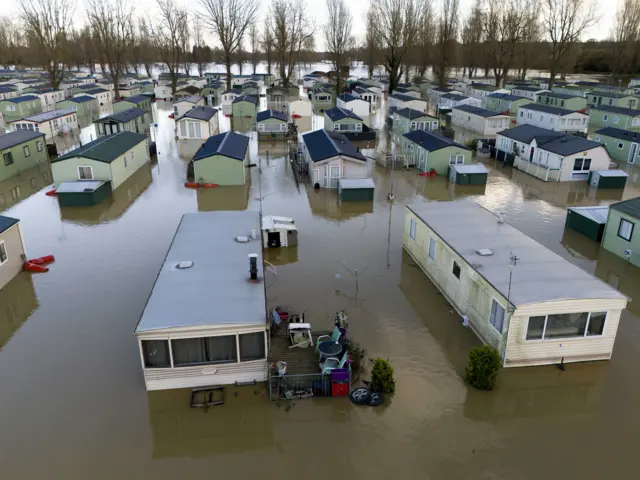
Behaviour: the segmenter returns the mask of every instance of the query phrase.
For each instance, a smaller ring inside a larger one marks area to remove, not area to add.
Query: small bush
[[[469,362],[465,374],[466,379],[468,383],[476,388],[483,390],[492,390],[495,386],[500,369],[502,365],[502,360],[499,353],[494,347],[487,345],[483,345],[475,348],[469,353]]]
[[[395,392],[395,381],[393,377],[393,368],[389,362],[382,358],[375,358],[371,372],[371,386],[374,391],[376,391],[387,394]]]
[[[471,150],[471,151],[476,152],[477,150],[477,143],[479,143],[475,140],[469,140],[465,142],[465,146]]]
[[[366,356],[366,350],[360,346],[357,342],[350,341],[348,348],[349,357],[351,362],[351,366],[352,374],[356,376],[361,373],[364,368],[363,362]]]

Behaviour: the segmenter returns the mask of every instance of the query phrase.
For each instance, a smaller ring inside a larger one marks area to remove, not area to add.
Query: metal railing
[[[559,181],[560,175],[560,169],[556,169],[543,165],[527,161],[521,157],[516,156],[514,163],[514,167],[521,171],[533,176],[546,182],[555,182]]]

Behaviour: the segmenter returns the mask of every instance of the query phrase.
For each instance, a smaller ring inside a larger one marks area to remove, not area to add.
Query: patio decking
[[[291,345],[288,335],[284,329],[284,336],[281,332],[271,337],[270,361],[272,365],[276,362],[283,361],[287,363],[287,375],[316,374],[320,374],[319,363],[319,356],[315,348],[316,339],[320,336],[325,335],[331,336],[331,331],[312,331],[312,337],[315,345],[304,348],[299,347],[289,348]],[[277,370],[273,365],[270,372],[271,375],[277,375]]]

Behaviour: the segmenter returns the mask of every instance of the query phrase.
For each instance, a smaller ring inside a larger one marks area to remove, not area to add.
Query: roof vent
[[[249,242],[249,238],[246,236],[239,236],[234,240],[239,243],[247,243]]]
[[[493,255],[493,252],[489,249],[479,249],[475,251],[477,252],[476,253],[481,256],[489,256]]]
[[[176,266],[177,269],[187,269],[192,267],[193,265],[193,261],[189,261],[183,261],[179,262]]]

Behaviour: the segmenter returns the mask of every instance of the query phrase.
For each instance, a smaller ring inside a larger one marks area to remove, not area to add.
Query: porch
[[[555,182],[559,181],[560,175],[560,169],[556,169],[543,165],[527,161],[521,157],[516,156],[514,162],[514,167],[517,169],[546,182]]]

